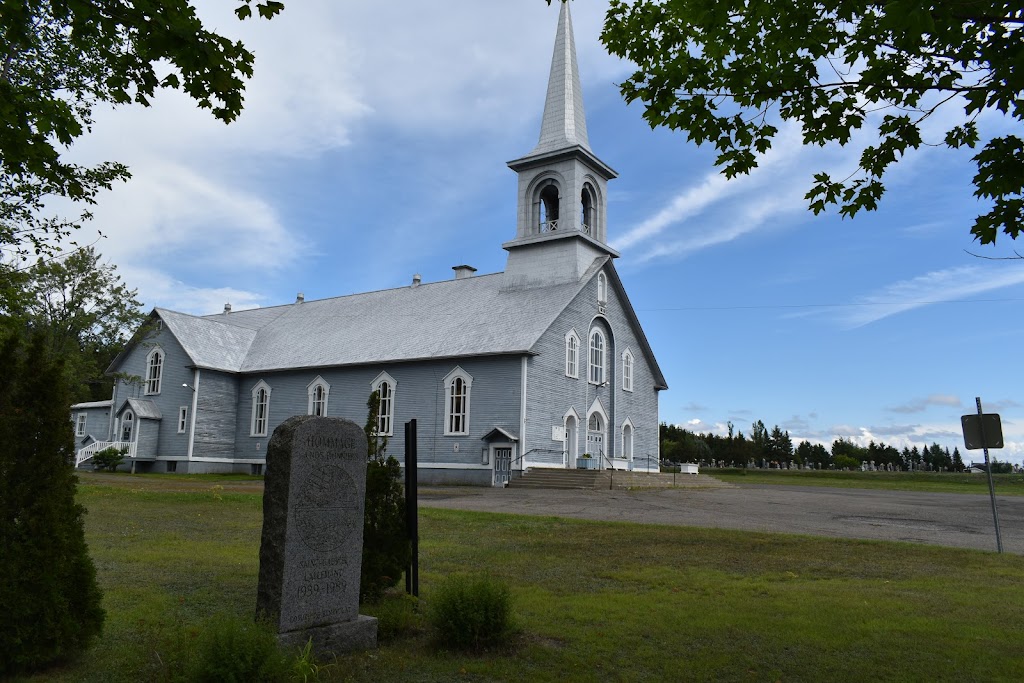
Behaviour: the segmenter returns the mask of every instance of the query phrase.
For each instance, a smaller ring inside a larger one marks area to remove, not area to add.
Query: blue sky
[[[537,141],[558,10],[539,0],[499,3],[339,2],[293,2],[272,22],[236,22],[227,3],[210,24],[246,42],[258,57],[241,119],[227,128],[177,93],[162,93],[151,107],[99,112],[93,132],[72,150],[79,161],[118,160],[130,165],[135,178],[102,197],[93,226],[107,235],[98,245],[146,305],[197,313],[288,303],[301,291],[310,299],[407,285],[416,272],[427,282],[452,278],[451,266],[467,262],[483,273],[503,270],[506,253],[499,246],[515,234],[516,176],[504,163],[530,151]],[[609,184],[609,238],[622,255],[616,264],[671,389],[661,394],[661,419],[700,431],[723,431],[728,421],[747,434],[756,419],[788,429],[792,437],[830,444],[837,437],[902,445],[959,445],[966,461],[982,454],[964,452],[959,420],[981,395],[986,412],[1000,412],[1007,447],[993,456],[1024,462],[1024,375],[1011,357],[1024,334],[1024,261],[981,260],[964,252],[1005,257],[1024,247],[1007,239],[993,248],[973,243],[968,228],[981,207],[972,195],[970,153],[929,148],[910,156],[891,172],[881,210],[848,220],[808,212],[803,197],[814,171],[851,172],[865,137],[845,148],[803,149],[797,131],[785,128],[754,174],[727,183],[713,168],[714,151],[687,144],[684,134],[648,128],[639,105],[625,106],[615,85],[631,72],[628,64],[608,56],[597,40],[607,2],[574,2],[572,8],[591,146],[621,176]],[[983,131],[1008,130],[1009,122],[985,116]],[[925,134],[939,140],[943,119],[939,115]]]

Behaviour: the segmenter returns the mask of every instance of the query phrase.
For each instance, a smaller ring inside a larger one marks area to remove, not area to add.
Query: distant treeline
[[[662,423],[660,427],[661,457],[672,462],[721,463],[727,467],[783,467],[798,466],[819,469],[860,469],[863,464],[874,464],[877,469],[944,471],[962,472],[967,469],[957,447],[950,453],[949,449],[934,443],[930,446],[898,449],[883,443],[870,442],[865,448],[845,439],[836,439],[829,450],[824,445],[801,441],[795,448],[788,433],[776,425],[769,431],[761,420],[753,423],[750,437],[734,430],[732,423],[728,423],[728,434],[724,436],[708,433],[695,433],[675,425]],[[1011,464],[993,462],[993,472],[1011,471]]]

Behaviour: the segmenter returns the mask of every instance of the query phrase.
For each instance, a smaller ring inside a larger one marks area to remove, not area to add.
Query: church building
[[[585,468],[659,471],[658,392],[668,387],[613,264],[618,255],[607,243],[607,184],[617,174],[590,149],[568,3],[562,2],[539,141],[531,152],[507,164],[518,176],[517,234],[501,245],[508,253],[505,271],[480,276],[472,266],[456,265],[451,280],[428,283],[415,276],[407,287],[318,300],[298,299],[285,305],[199,316],[155,308],[148,322],[107,370],[119,377],[111,400],[71,406],[79,449],[78,464],[85,466],[97,450],[110,445],[127,450],[126,460],[136,472],[263,472],[267,443],[276,426],[292,415],[308,414],[347,418],[365,424],[369,395],[379,391],[378,433],[389,437],[387,452],[402,461],[405,422],[417,419],[419,478],[422,483],[501,485],[531,468]]]

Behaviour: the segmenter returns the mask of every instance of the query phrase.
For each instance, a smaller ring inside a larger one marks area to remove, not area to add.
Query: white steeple
[[[589,143],[570,12],[568,2],[563,1],[558,22],[539,142],[530,154],[534,155],[577,145],[589,150]]]
[[[507,163],[518,175],[518,211],[516,237],[502,246],[509,252],[505,274],[506,288],[530,287],[579,280],[597,257],[619,255],[607,245],[607,181],[618,175],[594,154],[589,143],[571,20],[568,3],[562,1],[538,145],[527,155]]]

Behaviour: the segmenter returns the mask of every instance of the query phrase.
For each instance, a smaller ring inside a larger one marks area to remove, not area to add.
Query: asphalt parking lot
[[[574,518],[815,535],[845,538],[899,541],[995,551],[996,543],[990,498],[985,495],[976,495],[811,487],[741,485],[733,488],[624,491],[561,490],[514,488],[501,489],[455,488],[420,488],[419,506]],[[996,497],[1004,551],[1024,555],[1024,497]]]

